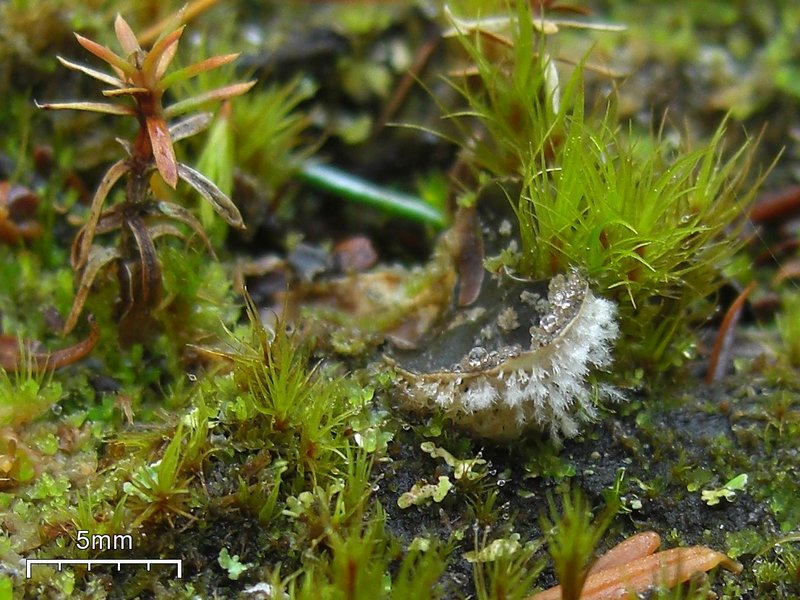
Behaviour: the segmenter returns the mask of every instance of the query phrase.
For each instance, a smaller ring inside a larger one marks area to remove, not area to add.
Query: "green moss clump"
[[[485,181],[488,176],[505,188],[519,225],[519,252],[506,252],[489,263],[490,268],[510,267],[529,278],[548,278],[576,267],[587,275],[598,293],[617,300],[622,333],[619,355],[629,368],[659,372],[682,363],[692,352],[692,324],[708,316],[715,307],[708,300],[724,281],[723,272],[741,246],[738,236],[743,209],[752,199],[757,187],[748,180],[753,148],[747,143],[724,159],[724,122],[709,141],[692,149],[686,141],[676,146],[662,130],[647,135],[618,125],[613,97],[593,115],[585,114],[582,65],[563,81],[555,65],[556,58],[548,52],[549,40],[524,2],[517,2],[517,16],[510,21],[510,49],[502,48],[499,62],[481,35],[462,34],[460,39],[475,67],[482,86],[454,85],[468,102],[470,110],[452,115],[462,127],[464,157],[476,172],[475,181]]]

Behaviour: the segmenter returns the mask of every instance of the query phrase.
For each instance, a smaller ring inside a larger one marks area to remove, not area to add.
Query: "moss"
[[[619,357],[631,363],[623,368],[662,372],[680,365],[692,351],[690,324],[706,318],[714,308],[706,301],[723,283],[722,273],[738,249],[730,241],[742,224],[741,211],[753,198],[760,180],[750,181],[748,173],[753,153],[746,142],[724,157],[724,122],[706,144],[684,142],[676,149],[664,127],[647,137],[637,132],[633,123],[618,123],[616,97],[600,98],[592,114],[586,111],[583,67],[589,56],[563,81],[556,69],[551,37],[540,32],[528,8],[517,2],[517,19],[509,25],[509,49],[502,49],[499,63],[485,39],[467,29],[459,37],[476,69],[482,87],[459,82],[452,84],[469,104],[469,110],[452,115],[463,131],[462,150],[465,161],[475,170],[474,180],[483,182],[486,173],[503,187],[518,221],[519,253],[489,259],[490,268],[497,270],[504,266],[532,279],[551,277],[577,267],[591,280],[598,294],[612,298],[620,305],[621,336]]]
[[[114,307],[120,290],[99,276],[85,307],[95,315],[102,338],[86,361],[52,373],[0,372],[0,513],[7,532],[0,540],[0,596],[102,598],[127,597],[184,598],[286,593],[291,598],[523,597],[556,583],[557,573],[645,527],[656,529],[673,545],[708,544],[738,557],[746,567],[740,576],[717,572],[705,583],[651,593],[658,598],[695,598],[713,589],[722,599],[792,597],[798,595],[797,420],[798,392],[791,325],[796,321],[791,279],[781,283],[780,323],[764,312],[760,335],[775,352],[758,360],[736,358],[736,374],[706,388],[696,375],[704,366],[686,358],[704,343],[696,333],[698,320],[725,302],[710,293],[739,273],[768,282],[774,267],[754,263],[751,248],[742,245],[725,226],[752,189],[742,178],[750,149],[735,157],[742,135],[731,123],[723,130],[710,98],[731,83],[702,60],[710,40],[737,52],[770,39],[768,51],[739,54],[781,67],[761,98],[719,95],[735,113],[761,119],[761,99],[789,102],[787,22],[771,24],[748,7],[717,7],[712,19],[684,7],[610,4],[620,22],[645,9],[653,22],[674,26],[612,34],[561,31],[540,46],[536,31],[511,31],[523,43],[509,48],[489,34],[465,35],[466,48],[444,41],[419,76],[449,115],[460,108],[437,78],[471,60],[483,77],[457,85],[477,111],[456,114],[471,142],[462,150],[475,171],[448,191],[446,173],[457,147],[405,129],[401,135],[377,131],[362,145],[342,144],[343,122],[374,123],[418,39],[451,23],[403,5],[385,12],[315,5],[273,7],[262,21],[242,9],[233,18],[195,17],[200,47],[184,44],[175,60],[187,65],[204,55],[249,48],[248,66],[267,65],[269,81],[215,120],[211,138],[179,150],[191,165],[200,161],[239,201],[249,229],[245,238],[208,219],[209,236],[222,262],[212,262],[193,241],[163,240],[158,252],[165,293],[155,310],[159,324],[148,343],[120,348]],[[486,238],[490,253],[530,275],[547,276],[577,263],[603,296],[615,296],[626,323],[614,378],[640,384],[624,405],[597,408],[598,418],[560,446],[533,434],[509,444],[485,443],[454,429],[442,413],[420,418],[397,408],[392,370],[380,361],[388,336],[411,323],[421,331],[447,320],[456,278],[448,239],[435,258],[420,266],[429,234],[393,220],[361,210],[345,209],[292,182],[295,171],[312,154],[357,174],[408,188],[422,162],[438,212],[447,210],[447,194],[476,207],[490,230],[494,225],[491,178],[502,184],[527,236]],[[67,263],[75,216],[86,212],[79,187],[94,189],[102,166],[119,153],[112,138],[122,131],[103,119],[46,119],[31,108],[29,100],[96,94],[54,66],[53,55],[75,56],[74,28],[112,45],[113,1],[90,12],[72,2],[53,10],[36,3],[3,5],[0,21],[0,87],[8,101],[0,109],[0,178],[22,183],[38,194],[41,238],[19,246],[0,246],[0,320],[3,334],[60,348],[58,317],[69,312],[74,281]],[[403,273],[381,301],[358,273],[296,285],[289,269],[246,281],[260,301],[249,306],[230,286],[236,261],[282,251],[285,235],[328,247],[356,233],[373,239],[382,263],[404,262],[378,274]],[[25,580],[21,559],[129,556],[76,548],[76,531],[132,534],[136,556],[182,557],[187,579],[176,582],[166,570],[37,569]],[[620,88],[616,108],[596,92],[611,83],[590,73],[600,59],[617,68],[625,50],[632,65],[651,60]],[[617,126],[643,103],[660,107],[675,81],[703,93],[676,97],[671,110],[675,122],[687,120],[683,144],[659,111]],[[272,275],[291,281],[284,318],[301,326],[287,334],[287,321],[262,324]],[[302,12],[303,49],[318,41],[326,59],[292,62],[291,38],[281,28]],[[402,118],[438,128],[442,124],[428,95],[412,89]],[[581,58],[588,38],[598,44],[581,69],[558,68],[559,106],[552,103],[555,82],[542,57]],[[469,1],[450,4],[464,20],[508,10],[507,4]],[[579,489],[586,500],[550,514],[557,527],[539,521],[548,499]],[[347,12],[348,27],[331,36],[304,33],[313,22],[327,30],[333,11]],[[602,536],[596,532],[591,509],[606,502],[618,510]],[[397,499],[428,484],[441,494],[401,509]],[[28,23],[41,18],[42,40],[8,30],[7,23]],[[671,239],[666,232],[690,205],[699,216]],[[230,71],[178,91],[193,94],[231,79]],[[153,5],[134,16],[144,26],[171,7]],[[663,219],[627,213],[638,205],[669,212]],[[774,142],[768,131],[752,158],[762,162]],[[271,46],[241,39],[254,23]],[[771,178],[791,180],[790,163],[783,158]],[[587,533],[571,557],[557,550]],[[345,303],[357,300],[372,309],[356,316]],[[791,111],[771,110],[779,121],[792,122]],[[768,15],[797,12],[781,4]],[[549,559],[543,539],[549,538],[556,560]],[[748,16],[744,31],[732,14]],[[729,483],[746,473],[746,487]]]

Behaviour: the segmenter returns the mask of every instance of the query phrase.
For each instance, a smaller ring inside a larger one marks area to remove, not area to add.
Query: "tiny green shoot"
[[[218,557],[218,562],[220,566],[227,571],[229,580],[238,580],[242,573],[252,566],[241,562],[238,555],[230,556],[228,549],[223,547],[220,551]]]
[[[701,492],[701,499],[709,506],[717,505],[723,498],[729,502],[732,502],[736,495],[736,491],[742,491],[746,488],[748,481],[748,474],[740,474],[726,482],[722,487],[715,489],[706,489]]]

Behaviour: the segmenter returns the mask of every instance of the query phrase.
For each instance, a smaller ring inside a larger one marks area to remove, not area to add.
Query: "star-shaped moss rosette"
[[[246,93],[256,81],[232,84],[162,107],[162,100],[165,90],[176,83],[231,62],[238,57],[238,53],[215,56],[165,75],[174,57],[185,26],[181,26],[159,38],[149,52],[142,49],[134,33],[120,14],[115,21],[116,36],[124,52],[124,57],[97,43],[76,33],[77,41],[88,51],[109,64],[115,75],[110,75],[60,57],[57,58],[65,67],[79,71],[114,87],[104,91],[102,95],[112,98],[128,95],[134,98],[136,106],[132,106],[102,102],[75,102],[38,104],[43,109],[76,109],[110,114],[136,116],[142,127],[134,148],[136,157],[152,156],[164,181],[174,188],[179,177],[184,179],[175,156],[166,120],[189,112],[206,102],[223,100]]]
[[[102,268],[114,261],[120,261],[139,283],[120,282],[122,287],[135,291],[132,297],[122,297],[123,304],[148,312],[157,298],[161,277],[151,240],[161,235],[176,235],[177,229],[164,223],[164,219],[183,222],[208,243],[200,224],[187,210],[169,201],[152,201],[148,178],[155,169],[170,187],[175,188],[179,179],[184,180],[206,199],[226,222],[237,228],[244,228],[240,212],[228,196],[206,177],[190,167],[177,161],[173,145],[175,141],[193,135],[206,127],[211,119],[209,113],[198,113],[170,125],[168,120],[188,113],[211,101],[221,101],[246,93],[256,81],[237,83],[208,91],[166,106],[162,105],[164,93],[170,86],[235,60],[239,54],[227,54],[212,57],[166,74],[175,56],[184,27],[167,28],[148,52],[144,50],[127,22],[117,14],[114,31],[125,56],[76,33],[76,37],[81,46],[110,65],[113,75],[58,57],[61,64],[111,86],[102,95],[112,99],[129,95],[135,103],[90,102],[84,101],[36,104],[43,109],[71,109],[135,117],[141,126],[133,144],[121,141],[129,156],[111,165],[94,194],[86,224],[81,228],[73,243],[71,261],[80,281],[71,313],[65,326],[67,333],[75,325],[93,280]],[[124,174],[129,178],[125,201],[107,211],[102,211],[106,196]],[[107,233],[119,228],[123,233],[119,250],[92,246],[95,233]],[[177,13],[175,20],[179,24],[182,14]],[[157,221],[147,227],[145,221]]]

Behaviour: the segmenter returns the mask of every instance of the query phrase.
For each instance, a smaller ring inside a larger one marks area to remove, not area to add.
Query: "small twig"
[[[756,222],[775,221],[784,220],[795,214],[800,214],[800,185],[792,185],[782,189],[764,194],[759,198],[751,209],[749,215],[751,220]]]
[[[413,85],[418,79],[421,73],[424,69],[434,51],[438,46],[441,39],[437,31],[434,37],[430,37],[424,41],[416,53],[413,63],[402,77],[393,94],[380,116],[376,122],[372,132],[373,137],[383,129],[387,122],[391,121],[404,102]]]
[[[708,385],[717,381],[723,376],[733,339],[733,332],[740,317],[743,305],[756,286],[757,282],[753,281],[744,289],[729,307],[720,326],[709,360],[705,381]]]
[[[68,347],[48,352],[39,352],[32,350],[34,343],[20,342],[16,336],[0,335],[0,367],[6,371],[26,369],[33,373],[40,373],[61,368],[78,361],[87,356],[99,341],[99,329],[93,316],[89,315],[87,319],[90,329],[88,336],[77,343]]]

